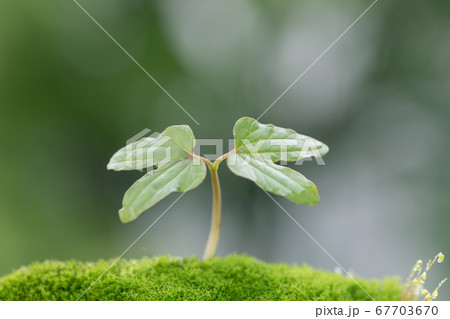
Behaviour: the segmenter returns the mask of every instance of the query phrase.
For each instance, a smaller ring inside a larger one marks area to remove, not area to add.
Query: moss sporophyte
[[[422,268],[423,263],[422,260],[418,260],[412,269],[404,287],[402,295],[402,300],[416,300],[423,296],[425,301],[432,301],[438,297],[438,292],[442,285],[447,281],[447,277],[440,281],[440,282],[431,294],[427,289],[424,289],[424,284],[426,283],[427,275],[431,268],[435,262],[442,263],[444,260],[444,255],[441,251],[433,259],[429,259],[424,269]]]
[[[237,121],[233,129],[234,139],[234,148],[229,152],[220,156],[214,162],[194,153],[195,139],[191,128],[186,125],[170,126],[157,136],[145,137],[126,146],[113,155],[107,167],[111,170],[150,170],[146,174],[132,185],[126,192],[123,199],[123,206],[119,211],[120,220],[125,223],[132,221],[171,193],[176,192],[183,193],[193,189],[202,183],[206,176],[206,167],[211,174],[213,198],[211,227],[203,258],[207,259],[215,256],[220,234],[221,214],[221,192],[218,173],[219,164],[226,159],[229,169],[235,174],[250,180],[265,191],[282,196],[298,204],[313,205],[319,203],[319,195],[315,184],[295,170],[275,163],[293,161],[298,162],[311,157],[320,158],[328,152],[328,147],[318,140],[299,134],[292,130],[268,124],[262,124],[253,118],[243,117]]]

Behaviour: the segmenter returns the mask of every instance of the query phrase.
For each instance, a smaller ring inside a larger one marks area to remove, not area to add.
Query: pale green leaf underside
[[[204,179],[206,175],[206,165],[201,161],[193,161],[192,153],[195,143],[195,138],[189,126],[185,125],[170,126],[156,137],[146,137],[128,145],[121,149],[113,155],[108,165],[108,169],[117,170],[138,170],[157,166],[157,169],[152,170],[137,181],[128,189],[123,198],[123,206],[119,213],[121,221],[125,223],[134,220],[165,197],[174,192],[186,192],[198,186]]]
[[[274,163],[270,160],[266,160],[237,152],[234,151],[230,153],[227,163],[230,170],[237,175],[253,181],[260,187],[267,191],[284,197],[296,203],[308,205],[315,205],[320,199],[315,185],[301,174],[287,167],[278,165]]]
[[[315,205],[320,199],[315,184],[293,169],[273,163],[279,161],[297,161],[314,156],[318,158],[328,153],[328,147],[320,141],[304,135],[299,134],[292,130],[275,126],[270,124],[262,124],[253,118],[245,117],[237,121],[233,131],[235,138],[236,150],[230,153],[227,163],[231,171],[237,175],[253,181],[264,190],[287,198],[292,201],[300,204]]]
[[[122,170],[138,170],[154,166],[163,161],[174,160],[180,160],[189,158],[195,144],[195,138],[189,126],[185,125],[170,126],[163,132],[156,137],[151,137],[143,138],[124,147],[114,154],[108,164],[107,168],[111,170],[121,171]]]
[[[293,130],[279,127],[269,124],[261,124],[252,118],[244,117],[237,121],[234,128],[234,132],[236,147],[239,153],[260,156],[270,159],[275,162],[282,160],[287,161],[297,161],[314,156],[317,158],[324,156],[328,151],[328,147],[321,142],[308,136],[302,135],[297,133]]]
[[[198,186],[204,179],[206,175],[206,166],[203,162],[195,163],[190,159],[186,159],[178,161],[174,160],[167,163],[157,169],[146,174],[132,185],[125,194],[123,200],[123,208],[119,211],[119,215],[122,222],[126,223],[134,220],[147,210],[171,193],[176,192],[186,192]]]

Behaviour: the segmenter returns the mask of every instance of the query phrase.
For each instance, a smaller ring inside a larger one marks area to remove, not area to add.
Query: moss
[[[251,257],[233,255],[225,258],[216,258],[206,261],[201,261],[196,258],[179,259],[168,257],[145,258],[140,260],[120,260],[96,282],[80,300],[370,300],[366,293],[352,280],[338,274],[315,270],[305,265],[301,266],[265,263]],[[75,300],[108,268],[112,261],[100,261],[96,263],[46,261],[22,268],[7,276],[0,279],[0,300]],[[402,287],[397,280],[389,279],[383,281],[356,279],[376,300],[399,300]]]

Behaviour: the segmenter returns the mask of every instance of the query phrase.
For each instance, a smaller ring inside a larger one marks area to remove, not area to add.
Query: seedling
[[[319,158],[328,153],[328,147],[319,141],[307,136],[299,134],[292,130],[259,123],[257,120],[244,116],[236,122],[233,130],[235,147],[229,152],[218,157],[214,162],[194,153],[195,139],[191,128],[186,125],[178,125],[169,127],[156,137],[147,137],[126,146],[113,155],[108,165],[109,170],[136,170],[149,169],[149,172],[133,184],[126,192],[123,199],[123,208],[118,211],[122,222],[127,223],[136,219],[144,212],[174,191],[183,193],[193,189],[202,183],[206,176],[206,167],[210,171],[212,183],[213,199],[211,228],[204,254],[204,259],[214,257],[219,240],[221,217],[221,193],[218,172],[219,164],[226,159],[228,167],[234,174],[253,181],[264,190],[284,197],[296,203],[308,205],[315,205],[320,201],[316,185],[301,174],[290,168],[276,164],[276,162],[299,161],[312,156]]]

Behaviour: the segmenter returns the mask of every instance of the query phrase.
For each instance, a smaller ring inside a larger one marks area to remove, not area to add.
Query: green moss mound
[[[369,296],[352,280],[338,274],[315,270],[308,266],[302,266],[265,263],[251,257],[234,255],[224,258],[219,258],[203,261],[193,258],[180,259],[168,257],[147,258],[139,260],[121,260],[111,267],[79,300],[320,300],[324,301],[347,300],[371,300]],[[47,261],[22,268],[7,276],[0,279],[0,300],[76,300],[110,265],[113,261],[100,261],[96,263]],[[397,280],[385,279],[385,281],[356,279],[376,300],[399,300],[402,288]]]

